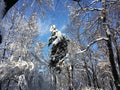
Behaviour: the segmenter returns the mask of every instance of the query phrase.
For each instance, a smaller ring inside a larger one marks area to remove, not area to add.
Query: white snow
[[[77,52],[77,54],[82,53],[86,51],[95,43],[99,41],[105,40],[105,41],[109,40],[109,39],[105,37],[101,37],[89,43],[84,50],[82,50],[79,48]]]
[[[22,75],[20,75],[19,78],[18,82],[19,88],[20,86],[22,90],[27,90],[28,88],[27,82],[24,74]]]
[[[109,35],[111,35],[111,33],[108,27],[107,28],[106,33]]]
[[[60,31],[57,31],[56,34],[57,38],[53,41],[53,45],[56,45],[63,37]]]
[[[56,26],[54,25],[53,24],[50,28],[50,32],[52,32],[56,31]]]
[[[51,33],[54,34],[54,35],[49,38],[53,38],[57,37],[53,42],[52,44],[55,45],[60,41],[61,41],[61,38],[62,40],[65,35],[61,33],[61,32],[57,30],[55,25],[52,25],[50,28]]]
[[[32,71],[34,68],[34,64],[32,62],[20,61],[16,62],[14,61],[10,61],[9,63],[9,59],[7,62],[4,62],[0,63],[0,80],[3,80],[7,77],[11,77],[13,75],[19,75],[23,73],[21,72]]]

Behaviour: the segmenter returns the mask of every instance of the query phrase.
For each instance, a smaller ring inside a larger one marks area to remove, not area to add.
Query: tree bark
[[[107,41],[107,45],[109,53],[109,60],[111,65],[112,73],[114,78],[114,82],[117,90],[120,90],[119,81],[119,77],[118,72],[117,72],[115,63],[114,56],[112,48],[111,37],[112,36],[108,35],[107,36],[109,39],[109,41]]]
[[[86,61],[84,57],[84,62],[87,75],[88,81],[88,86],[91,87],[91,83],[90,74],[88,68],[87,62]]]
[[[111,67],[112,75],[113,73],[114,83],[116,87],[116,90],[120,90],[119,81],[119,76],[117,71],[115,62],[114,57],[114,53],[112,47],[111,34],[109,30],[109,28],[107,22],[107,17],[106,4],[106,0],[102,0],[102,5],[103,9],[102,13],[103,17],[103,29],[105,30],[107,38],[110,40],[106,41],[107,43],[108,53],[110,54],[108,54]]]
[[[116,49],[116,54],[117,56],[116,57],[119,69],[119,76],[120,74],[120,53],[119,49],[120,47],[118,46],[116,38],[113,38],[113,42]]]
[[[52,82],[53,81],[54,90],[57,90],[57,82],[55,73],[54,72],[52,76],[53,78]]]
[[[7,87],[6,85],[6,90],[9,90],[10,80],[8,77]]]

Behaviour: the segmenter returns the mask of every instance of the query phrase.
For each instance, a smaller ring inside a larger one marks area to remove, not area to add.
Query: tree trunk
[[[112,73],[114,78],[114,82],[117,90],[120,90],[119,81],[119,77],[118,72],[117,72],[115,63],[114,56],[112,48],[111,37],[112,36],[108,35],[106,36],[110,39],[107,41],[107,45],[109,53],[109,60],[111,65]]]
[[[116,38],[114,38],[113,41],[114,45],[116,49],[116,54],[117,56],[116,57],[119,69],[119,76],[120,74],[120,55],[119,46],[118,46]]]
[[[56,77],[55,73],[53,73],[52,77],[53,87],[54,85],[54,90],[57,90],[57,85],[56,87],[57,84]]]
[[[10,80],[8,77],[7,87],[6,85],[6,90],[9,90]]]
[[[93,77],[93,81],[94,89],[97,90],[95,89],[100,88],[100,85],[99,85],[97,77],[95,67],[94,69],[93,64],[92,62],[92,67]]]
[[[91,87],[91,83],[90,74],[88,68],[87,62],[86,61],[84,57],[84,62],[87,75],[88,81],[88,86]]]
[[[67,67],[68,75],[68,90],[73,90],[73,81],[72,83],[73,79],[73,65],[69,65],[71,66]]]
[[[110,80],[110,84],[111,90],[114,90],[113,83],[112,85],[112,80]]]
[[[0,90],[2,90],[2,81],[0,81]]]
[[[103,20],[103,29],[105,30],[107,38],[109,39],[107,42],[108,51],[109,55],[108,54],[109,58],[109,59],[111,67],[112,75],[113,73],[114,83],[115,85],[117,90],[120,90],[119,81],[119,77],[118,73],[116,69],[116,66],[114,58],[114,54],[112,53],[114,53],[112,47],[111,35],[107,22],[106,18],[107,19],[106,3],[106,1],[104,0],[102,0],[103,12],[102,10]]]

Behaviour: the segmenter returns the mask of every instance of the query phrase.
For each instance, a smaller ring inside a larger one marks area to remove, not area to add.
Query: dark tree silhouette
[[[5,16],[8,11],[18,0],[4,0],[5,4],[5,8],[3,14],[3,18]]]
[[[4,18],[4,17],[8,11],[18,0],[1,0],[0,3],[0,5],[2,5],[4,6],[0,8],[1,9],[3,10],[0,10],[2,12],[0,14],[3,14],[1,15],[0,16],[1,16],[0,19]],[[2,42],[2,35],[0,30],[0,45]],[[6,5],[3,5],[4,4]]]
[[[49,37],[49,41],[48,46],[52,44],[52,47],[51,52],[49,66],[51,67],[53,67],[57,70],[61,70],[59,69],[61,68],[56,65],[61,61],[65,61],[63,60],[62,60],[66,55],[68,51],[67,47],[68,45],[69,39],[65,36],[67,35],[62,34],[61,32],[56,29],[55,25],[52,25],[50,29],[50,30],[52,34],[50,38]]]

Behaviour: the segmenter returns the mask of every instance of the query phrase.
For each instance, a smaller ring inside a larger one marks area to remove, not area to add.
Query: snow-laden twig
[[[31,2],[31,6],[32,8],[35,2],[35,0],[33,0],[32,4]]]
[[[82,9],[84,10],[82,11],[102,11],[104,9],[102,8],[96,8],[88,7],[90,8],[87,7]]]
[[[109,40],[109,39],[105,37],[100,37],[102,38],[99,38],[89,43],[85,49],[83,50],[79,49],[79,52],[78,50],[77,54],[85,52],[95,43],[99,41],[104,40],[106,41]]]

